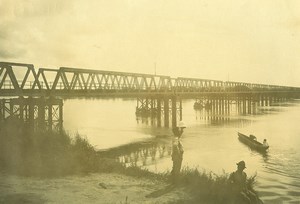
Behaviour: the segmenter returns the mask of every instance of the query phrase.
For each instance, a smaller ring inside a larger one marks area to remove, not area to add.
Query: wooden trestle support
[[[146,118],[150,117],[153,121],[154,118],[156,120],[156,124],[159,128],[163,125],[165,127],[169,127],[170,125],[170,118],[171,120],[172,127],[176,127],[178,121],[182,120],[182,100],[180,97],[176,96],[166,96],[160,97],[162,96],[158,97],[153,97],[137,98],[136,115],[138,117],[142,117]]]
[[[0,124],[3,123],[11,118],[17,118],[25,122],[23,123],[29,128],[34,131],[39,130],[50,130],[61,131],[63,128],[63,100],[55,98],[43,98],[45,97],[37,98],[30,97],[26,98],[21,97],[17,98],[5,99],[0,99]]]

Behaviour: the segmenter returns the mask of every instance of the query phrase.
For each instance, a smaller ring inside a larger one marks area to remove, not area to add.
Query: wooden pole
[[[165,127],[169,127],[169,98],[165,97],[167,98],[164,98],[164,125]]]
[[[157,126],[160,127],[161,127],[161,110],[162,112],[161,107],[161,100],[159,97],[157,100]]]
[[[171,98],[172,102],[172,127],[176,127],[177,125],[177,111],[176,100],[176,96],[174,96]]]

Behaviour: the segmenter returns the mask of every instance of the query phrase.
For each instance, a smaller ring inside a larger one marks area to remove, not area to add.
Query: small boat
[[[265,152],[269,147],[268,145],[266,146],[261,143],[257,141],[256,137],[253,135],[248,136],[238,132],[239,140],[250,147],[251,148],[261,152]]]

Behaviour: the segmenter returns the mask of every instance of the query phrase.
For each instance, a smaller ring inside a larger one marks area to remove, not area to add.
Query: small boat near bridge
[[[245,144],[249,146],[252,149],[254,149],[260,152],[265,152],[269,149],[269,145],[265,145],[257,141],[256,137],[253,135],[248,136],[243,134],[239,132],[238,131],[238,136],[240,141]]]

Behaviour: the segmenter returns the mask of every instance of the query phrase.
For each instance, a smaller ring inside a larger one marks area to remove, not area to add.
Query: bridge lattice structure
[[[30,64],[7,62],[0,62],[0,97],[13,96],[69,96],[88,95],[92,96],[103,95],[130,95],[137,96],[161,94],[172,94],[177,93],[182,95],[187,94],[193,95],[215,93],[215,94],[224,93],[283,93],[287,94],[300,93],[300,88],[296,87],[261,84],[216,80],[179,77],[173,78],[169,76],[109,71],[77,68],[63,67],[56,69],[43,68],[35,69],[34,65]]]

